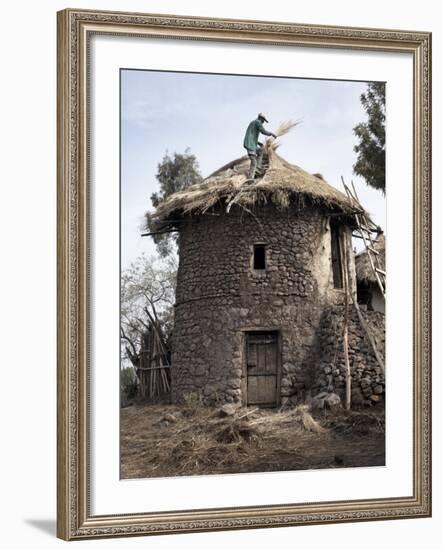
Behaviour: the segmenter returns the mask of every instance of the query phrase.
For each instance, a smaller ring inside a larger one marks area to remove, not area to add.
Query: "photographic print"
[[[66,9],[58,13],[58,204],[57,535],[66,540],[428,517],[431,513],[430,348],[431,33],[426,32],[184,16]]]
[[[121,132],[120,225],[121,230],[120,371],[120,471],[122,479],[385,466],[385,361],[386,225],[385,202],[385,83],[261,76],[120,69]]]

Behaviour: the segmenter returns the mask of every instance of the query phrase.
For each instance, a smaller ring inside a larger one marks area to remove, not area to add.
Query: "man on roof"
[[[251,162],[248,177],[249,180],[253,180],[257,169],[261,172],[263,156],[263,144],[258,141],[259,135],[260,133],[267,136],[278,137],[273,133],[268,131],[263,127],[263,122],[268,122],[267,118],[265,117],[263,113],[259,113],[256,119],[250,122],[245,134],[243,145],[246,149]]]

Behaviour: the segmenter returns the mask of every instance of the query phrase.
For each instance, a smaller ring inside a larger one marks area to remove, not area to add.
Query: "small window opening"
[[[253,269],[256,270],[265,270],[266,268],[266,253],[265,246],[267,245],[261,244],[256,244],[255,246],[254,244],[253,265]]]
[[[332,262],[333,282],[334,288],[341,289],[343,288],[343,276],[342,259],[342,255],[340,235],[340,231],[339,226],[335,223],[331,223],[331,258]]]

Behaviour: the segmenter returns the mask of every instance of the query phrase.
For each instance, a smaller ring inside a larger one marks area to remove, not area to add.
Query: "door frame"
[[[253,328],[242,329],[243,337],[243,343],[242,347],[243,351],[242,366],[242,371],[243,373],[241,385],[242,399],[242,404],[247,407],[248,405],[248,382],[247,359],[247,353],[248,335],[251,334],[265,332],[277,334],[277,365],[276,388],[276,400],[275,409],[281,406],[281,389],[282,367],[282,330],[278,327],[255,327]]]

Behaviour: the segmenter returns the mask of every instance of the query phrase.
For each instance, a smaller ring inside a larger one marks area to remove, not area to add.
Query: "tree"
[[[358,154],[357,159],[353,167],[355,174],[364,178],[369,186],[381,190],[385,195],[385,84],[373,82],[368,84],[366,92],[362,94],[360,99],[367,116],[367,122],[363,122],[359,124],[353,129],[354,133],[359,139],[359,143],[354,146],[354,151]]]
[[[155,208],[172,194],[185,189],[192,185],[201,181],[202,177],[199,170],[199,166],[195,155],[191,154],[188,147],[183,154],[175,153],[172,158],[167,152],[158,166],[156,177],[160,185],[160,191],[152,193],[151,198],[152,205]],[[165,257],[170,254],[176,241],[176,236],[172,237],[170,233],[157,233],[152,236],[161,257]],[[147,212],[146,216],[147,226],[150,232],[154,232],[159,229],[155,224],[152,218],[152,213]]]
[[[159,328],[165,347],[168,349],[173,325],[173,308],[174,304],[177,266],[175,257],[171,255],[165,261],[141,254],[122,274],[121,281],[121,321],[120,332],[123,358],[129,359],[135,369],[139,364],[139,358],[142,336],[154,324]]]

